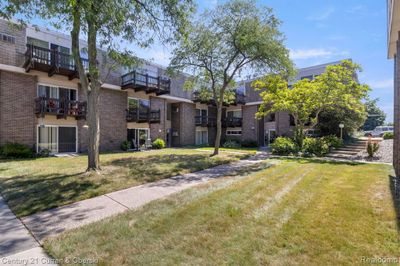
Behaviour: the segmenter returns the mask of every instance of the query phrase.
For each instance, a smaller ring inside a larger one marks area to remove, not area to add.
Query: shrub
[[[227,140],[223,145],[223,147],[228,148],[239,148],[240,146],[239,142],[234,140]]]
[[[307,156],[311,156],[314,155],[319,157],[323,156],[329,152],[329,147],[328,141],[322,138],[312,138],[308,137],[303,140],[302,152]]]
[[[383,139],[386,139],[384,140],[389,139],[393,139],[394,137],[394,133],[392,132],[385,132],[383,136]]]
[[[2,148],[2,156],[9,158],[29,158],[33,157],[34,153],[32,149],[29,147],[25,145],[17,143],[6,143]]]
[[[367,152],[369,157],[372,158],[377,151],[378,151],[379,147],[379,146],[378,142],[368,141],[367,146]]]
[[[343,146],[343,141],[341,139],[334,135],[330,135],[322,137],[323,141],[328,144],[329,148],[331,147],[335,148],[339,148]]]
[[[159,138],[157,138],[157,139],[153,141],[152,146],[155,149],[160,149],[165,148],[166,144],[165,144],[164,140],[163,140]]]
[[[241,146],[244,147],[257,147],[258,145],[257,141],[249,139],[245,140],[244,139],[241,143]]]
[[[275,154],[283,155],[296,154],[298,151],[298,147],[295,143],[291,138],[283,137],[279,137],[275,139],[275,140],[271,145],[272,153]]]
[[[120,148],[122,149],[120,150],[126,151],[130,149],[131,147],[131,142],[127,140],[124,140],[121,144]]]
[[[52,152],[48,149],[43,149],[39,151],[37,155],[39,157],[49,157],[51,153]]]

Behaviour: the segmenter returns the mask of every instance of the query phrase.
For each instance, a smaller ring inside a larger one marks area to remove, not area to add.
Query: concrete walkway
[[[0,265],[53,265],[51,260],[46,254],[35,239],[17,217],[14,215],[1,196],[0,198]]]
[[[181,191],[185,189],[208,181],[216,178],[228,175],[237,171],[244,167],[249,166],[262,160],[267,158],[266,153],[260,153],[248,159],[235,162],[230,164],[220,165],[212,168],[189,174],[181,175],[151,183],[138,186],[111,193],[63,206],[22,218],[23,222],[40,243],[47,237],[56,235],[66,230],[72,229],[90,223],[124,212],[128,210],[137,208],[151,201],[162,198],[173,193]]]

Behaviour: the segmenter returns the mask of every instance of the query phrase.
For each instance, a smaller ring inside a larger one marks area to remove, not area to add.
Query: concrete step
[[[351,151],[358,150],[362,150],[364,149],[356,148],[346,147],[342,147],[340,148],[335,149],[332,151]]]
[[[359,153],[359,151],[355,150],[350,151],[340,150],[334,150],[329,153],[331,154],[335,154],[350,155],[355,155]]]
[[[328,154],[324,157],[339,159],[352,159],[354,156],[355,155],[339,154],[334,154],[330,153]]]

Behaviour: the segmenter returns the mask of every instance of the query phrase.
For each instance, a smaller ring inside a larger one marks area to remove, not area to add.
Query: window
[[[49,150],[53,153],[59,152],[58,151],[58,128],[54,126],[40,126],[38,129],[38,151],[45,150]]]
[[[265,122],[275,122],[275,113],[270,113],[272,114],[267,115],[265,119]]]
[[[10,43],[11,44],[15,44],[15,37],[7,34],[1,33],[0,34],[0,40],[4,42]]]
[[[195,115],[197,116],[206,117],[207,115],[207,109],[196,109],[195,112],[196,112]]]
[[[242,130],[227,130],[226,133],[226,135],[233,136],[238,136],[242,134]]]
[[[49,49],[49,44],[48,42],[36,39],[35,38],[27,37],[27,43],[32,45],[46,49]]]
[[[43,97],[53,99],[63,99],[67,100],[76,101],[77,99],[77,91],[74,89],[63,88],[59,87],[43,85],[38,85],[38,89],[37,94],[38,97]]]
[[[231,111],[227,111],[227,117],[229,117],[242,118],[242,110],[233,110]]]
[[[197,130],[196,133],[196,145],[208,145],[208,131],[206,130]]]

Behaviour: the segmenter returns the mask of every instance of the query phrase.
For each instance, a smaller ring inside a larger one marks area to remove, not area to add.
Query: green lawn
[[[90,174],[85,173],[87,161],[87,156],[83,156],[63,158],[46,158],[26,160],[0,160],[0,192],[16,215],[20,217],[54,207],[85,199],[110,192],[180,174],[197,171],[217,165],[230,162],[248,156],[221,152],[220,156],[210,157],[209,153],[188,149],[165,149],[145,152],[127,153],[116,153],[104,154],[100,157],[102,168],[101,174]]]
[[[131,211],[63,234],[45,242],[44,248],[56,259],[77,257],[81,258],[98,259],[100,265],[219,265],[223,264],[244,265],[347,265],[362,264],[363,257],[399,257],[399,222],[396,218],[396,207],[399,212],[399,201],[394,205],[389,181],[392,171],[389,165],[367,164],[353,165],[349,164],[320,162],[305,159],[295,160],[270,161],[276,166],[242,177],[226,178],[188,190],[163,200],[155,201],[135,211]]]
[[[246,147],[228,148],[222,147],[218,150],[222,151],[229,152],[248,153],[251,154],[256,154],[258,148]],[[198,150],[207,151],[214,151],[214,147],[197,147]]]

